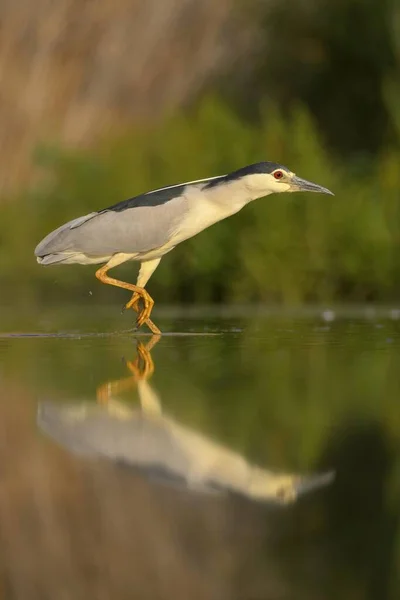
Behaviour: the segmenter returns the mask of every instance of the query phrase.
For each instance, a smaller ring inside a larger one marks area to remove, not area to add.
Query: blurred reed
[[[104,289],[79,267],[39,269],[33,255],[34,246],[47,232],[67,220],[157,186],[220,174],[254,161],[269,159],[286,164],[299,174],[331,188],[337,196],[330,199],[304,195],[273,197],[255,203],[235,217],[219,224],[186,243],[165,259],[150,285],[153,294],[167,302],[262,302],[290,304],[358,301],[396,302],[400,292],[399,225],[400,89],[398,83],[399,54],[396,36],[399,8],[397,1],[378,9],[375,0],[364,4],[348,0],[340,4],[325,0],[321,6],[311,2],[297,3],[188,0],[95,2],[68,0],[30,4],[23,0],[7,0],[0,6],[0,97],[2,165],[0,176],[0,274],[2,303],[26,305],[57,301],[68,294],[68,301],[99,302],[123,297],[118,290]],[[362,45],[343,25],[361,22]],[[122,267],[130,277],[133,266]],[[352,67],[346,76],[342,64]]]
[[[332,189],[336,197],[297,195],[271,196],[253,203],[236,216],[216,225],[179,247],[165,259],[150,285],[153,293],[165,302],[269,302],[289,305],[324,302],[369,301],[394,302],[400,293],[400,264],[398,260],[400,209],[398,198],[400,186],[399,162],[400,154],[395,145],[384,150],[367,170],[361,171],[333,159],[325,149],[313,120],[306,108],[299,106],[289,115],[283,115],[273,106],[265,106],[260,123],[250,126],[217,97],[205,97],[199,105],[188,113],[169,117],[154,129],[131,127],[124,135],[108,137],[93,150],[76,151],[47,146],[37,150],[36,159],[44,174],[41,184],[1,205],[0,266],[3,302],[27,304],[57,301],[62,297],[82,303],[122,300],[121,292],[99,286],[87,269],[80,267],[40,268],[32,254],[36,243],[49,231],[65,221],[154,187],[219,174],[255,161],[267,158],[286,164],[299,174]],[[134,276],[135,266],[123,267],[128,278]]]

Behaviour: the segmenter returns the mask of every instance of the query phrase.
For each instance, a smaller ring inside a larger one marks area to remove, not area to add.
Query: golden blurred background
[[[21,0],[3,0],[0,9],[0,131],[2,168],[0,172],[0,277],[3,303],[37,304],[44,300],[55,303],[68,291],[69,300],[94,302],[113,301],[120,292],[95,286],[89,299],[88,278],[79,267],[43,270],[36,265],[32,249],[47,232],[63,222],[157,186],[225,173],[251,162],[267,159],[284,163],[300,175],[332,188],[336,197],[273,197],[255,203],[236,217],[219,224],[183,245],[165,259],[151,285],[152,293],[169,303],[194,302],[264,302],[291,305],[326,302],[394,302],[399,295],[400,273],[397,247],[399,239],[399,189],[400,92],[399,1],[351,0],[313,2],[242,0],[156,0],[140,1],[39,0],[34,4]]]

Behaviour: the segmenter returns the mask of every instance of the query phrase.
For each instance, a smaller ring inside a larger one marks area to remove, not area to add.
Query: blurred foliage
[[[63,222],[157,186],[225,173],[254,161],[273,160],[286,164],[300,175],[333,189],[335,198],[304,194],[275,196],[252,203],[238,215],[215,226],[181,245],[163,260],[150,284],[151,293],[165,302],[275,302],[287,304],[336,301],[365,301],[392,302],[400,293],[400,264],[397,258],[400,227],[399,190],[400,126],[399,47],[400,0],[259,1],[225,0],[217,11],[213,0],[163,3],[163,11],[125,0],[117,10],[110,11],[107,0],[102,0],[100,9],[66,0],[49,10],[44,0],[27,15],[9,0],[5,19],[13,17],[0,40],[0,56],[7,56],[0,71],[8,103],[2,105],[6,149],[0,186],[8,179],[26,181],[22,164],[34,146],[34,171],[42,175],[27,191],[1,198],[0,267],[2,302],[26,304],[58,300],[65,294],[79,303],[126,298],[122,291],[106,289],[78,267],[43,269],[36,264],[32,250],[43,236]],[[120,268],[129,280],[134,278],[131,264]],[[146,36],[132,34],[132,22],[139,31],[146,30]],[[110,40],[115,40],[113,54],[108,52]],[[55,25],[49,37],[47,23]],[[160,44],[160,31],[168,32]],[[32,48],[24,42],[32,38]]]
[[[252,113],[256,116],[260,97],[269,97],[287,111],[299,100],[309,107],[328,146],[339,156],[348,158],[358,154],[358,160],[372,159],[392,135],[391,117],[386,105],[382,87],[387,77],[399,78],[400,57],[399,50],[399,26],[400,0],[284,0],[271,0],[267,2],[254,2],[255,19],[261,33],[253,48],[252,61],[247,61],[234,80],[241,78],[247,84],[239,87],[237,95],[244,114]]]
[[[399,38],[400,0],[218,0],[146,0],[119,0],[118,4],[105,0],[60,0],[50,3],[46,0],[3,0],[0,4],[0,79],[2,84],[0,98],[2,164],[0,190],[17,189],[32,182],[36,173],[32,167],[31,154],[37,143],[53,135],[64,145],[87,147],[96,143],[100,137],[144,121],[152,123],[163,119],[168,112],[185,110],[207,91],[217,92],[248,121],[257,125],[265,98],[287,112],[300,103],[307,106],[313,115],[324,141],[336,156],[362,160],[371,160],[393,136],[392,124],[383,91],[386,79],[399,79],[400,53]]]
[[[0,4],[0,141],[2,164],[0,175],[0,191],[21,189],[35,179],[36,173],[31,161],[31,154],[37,143],[51,136],[56,137],[62,145],[86,147],[93,145],[103,135],[123,129],[131,122],[156,121],[172,110],[178,110],[196,98],[213,75],[218,74],[245,52],[243,38],[249,37],[250,24],[238,19],[233,6],[236,0],[148,0],[96,0],[58,0],[54,3],[47,0],[3,0]]]
[[[249,163],[269,159],[286,164],[300,175],[332,189],[336,197],[305,194],[271,196],[254,202],[237,215],[216,225],[181,245],[163,260],[150,286],[152,293],[163,302],[257,301],[290,304],[333,301],[393,301],[400,293],[400,264],[397,258],[400,229],[400,181],[398,144],[386,147],[369,168],[338,162],[326,152],[315,123],[308,110],[299,104],[288,114],[283,114],[273,105],[263,105],[258,125],[249,124],[219,98],[209,96],[185,114],[171,116],[155,128],[137,127],[114,139],[106,138],[92,151],[66,151],[56,147],[43,146],[36,152],[36,160],[45,175],[40,186],[1,205],[0,272],[3,302],[24,303],[58,300],[64,295],[79,302],[123,299],[123,292],[99,285],[93,277],[93,266],[87,274],[78,266],[44,268],[37,265],[33,253],[34,247],[43,236],[65,221],[155,187],[224,173]],[[388,108],[393,116],[394,128],[400,125],[395,82],[389,81],[384,89]],[[135,266],[131,263],[120,268],[128,279],[133,280]]]

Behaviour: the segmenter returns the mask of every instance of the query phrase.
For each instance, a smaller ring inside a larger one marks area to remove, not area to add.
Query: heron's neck
[[[252,201],[270,194],[273,192],[266,190],[260,190],[251,188],[241,181],[240,180],[223,186],[218,186],[211,190],[209,194],[209,199],[215,204],[227,209],[227,211],[234,213],[240,210],[247,204]]]
[[[222,220],[238,212],[247,204],[253,200],[266,194],[265,193],[253,194],[249,189],[240,182],[231,182],[229,185],[217,186],[208,189],[196,187],[187,191],[185,195],[186,210],[184,211],[184,215],[176,227],[176,229],[170,241],[174,246],[179,243],[193,236],[217,222]]]

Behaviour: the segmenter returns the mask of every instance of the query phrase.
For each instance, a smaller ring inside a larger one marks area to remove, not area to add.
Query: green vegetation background
[[[91,150],[76,151],[45,143],[38,146],[34,159],[44,172],[40,184],[0,203],[0,275],[2,303],[34,304],[57,301],[66,296],[71,303],[113,302],[122,292],[101,286],[93,277],[94,268],[76,266],[44,268],[37,265],[32,251],[41,238],[63,222],[158,186],[225,173],[249,163],[267,159],[284,163],[301,176],[333,189],[335,197],[303,194],[272,196],[255,202],[236,215],[181,245],[164,259],[148,287],[158,302],[266,302],[290,305],[325,302],[396,302],[400,292],[399,236],[400,232],[400,98],[397,55],[398,39],[395,26],[399,3],[382,4],[377,18],[377,2],[360,3],[350,0],[336,4],[325,2],[325,12],[315,10],[306,16],[291,2],[277,8],[262,25],[268,43],[262,56],[240,86],[240,77],[229,79],[229,73],[200,93],[191,105],[151,124],[133,124],[121,134],[105,138]],[[296,55],[295,49],[309,35],[314,63]],[[130,263],[119,270],[133,282],[137,266]],[[358,28],[353,37],[350,25],[356,21]]]

